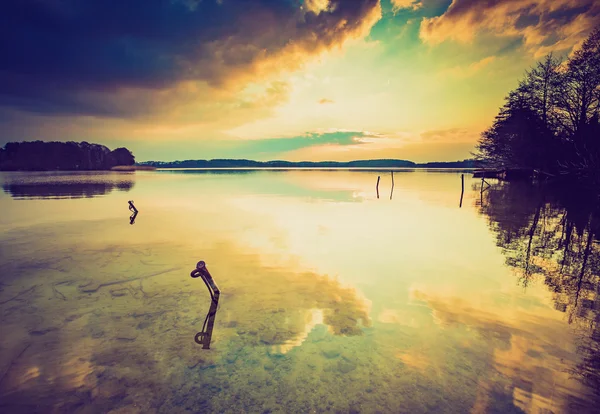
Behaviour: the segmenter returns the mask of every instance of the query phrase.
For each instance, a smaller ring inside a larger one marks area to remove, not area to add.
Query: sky
[[[116,3],[103,0],[3,0],[0,11],[0,146],[12,141],[86,141],[114,148],[124,146],[133,152],[137,161],[230,158],[303,161],[397,158],[419,162],[469,159],[480,133],[490,126],[509,91],[515,88],[525,71],[548,53],[567,57],[600,22],[600,2],[591,0],[125,0]]]

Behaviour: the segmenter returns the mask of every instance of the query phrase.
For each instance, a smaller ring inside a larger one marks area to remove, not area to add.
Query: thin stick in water
[[[464,174],[461,174],[461,194],[459,208],[463,207],[462,206],[463,197],[464,193]]]

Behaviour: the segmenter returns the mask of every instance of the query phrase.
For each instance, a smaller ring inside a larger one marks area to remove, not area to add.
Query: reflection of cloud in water
[[[160,175],[186,175],[190,177],[196,176],[205,182],[212,180],[220,184],[219,193],[263,195],[288,197],[309,199],[333,202],[350,202],[361,201],[354,198],[352,192],[352,181],[343,186],[337,185],[330,187],[315,186],[316,182],[332,174],[345,172],[331,171],[324,175],[322,171],[295,171],[291,170],[273,171],[257,170],[249,171],[247,175],[236,176],[236,180],[228,180],[226,176],[232,174],[239,174],[239,171],[231,170],[222,171],[214,170],[164,170],[159,172]]]
[[[593,393],[566,372],[578,361],[574,346],[569,340],[568,328],[557,319],[549,307],[547,315],[530,313],[522,309],[518,313],[506,312],[509,307],[497,307],[490,300],[485,309],[459,298],[428,294],[418,290],[413,292],[413,298],[425,302],[431,308],[433,321],[445,330],[466,328],[468,332],[473,332],[488,345],[492,353],[494,369],[502,376],[509,379],[514,405],[527,412],[539,412],[546,410],[553,412],[568,412],[578,405],[585,410],[587,402],[593,398]],[[425,368],[424,361],[418,353],[402,355],[403,360],[420,368]],[[478,399],[479,412],[485,412],[483,400]],[[479,386],[491,389],[494,384],[490,381]]]
[[[420,371],[424,371],[430,367],[431,361],[429,357],[428,357],[418,350],[412,350],[405,352],[397,352],[396,357],[409,367],[416,369]]]
[[[238,334],[251,343],[271,345],[291,345],[290,349],[302,342],[315,326],[322,323],[328,326],[330,332],[336,335],[362,335],[361,326],[369,326],[368,303],[360,297],[355,289],[342,287],[338,281],[310,272],[289,271],[290,267],[263,267],[259,261],[251,266],[255,270],[249,272],[247,268],[228,270],[230,264],[225,264],[221,271],[223,275],[223,292],[227,292],[232,296],[229,300],[225,294],[229,309],[236,309],[235,324],[238,328]],[[231,281],[227,275],[241,274],[245,276]]]
[[[230,244],[208,246],[137,243],[133,240],[107,246],[106,239],[88,238],[84,234],[104,235],[112,233],[105,222],[79,222],[49,249],[43,247],[43,241],[56,236],[52,227],[31,228],[25,235],[30,242],[4,252],[2,260],[9,264],[17,261],[0,292],[3,331],[11,333],[0,337],[0,405],[9,412],[31,412],[37,410],[75,412],[84,400],[105,413],[117,407],[150,412],[160,406],[167,411],[177,406],[179,398],[190,399],[197,410],[210,399],[215,411],[223,411],[220,402],[231,404],[240,392],[259,394],[270,389],[263,383],[274,354],[284,355],[303,347],[318,324],[329,326],[328,337],[362,335],[362,327],[370,324],[367,305],[354,289],[343,287],[330,277],[283,267],[270,267],[256,255],[244,254]],[[192,266],[199,256],[207,261],[222,293],[210,351],[200,352],[193,338],[203,319],[208,299],[204,286],[192,282],[184,270],[144,277],[189,262]],[[199,393],[190,384],[209,390],[215,381],[222,383],[221,373],[226,373],[227,383],[233,385],[250,377],[264,385],[260,387],[246,383],[245,387],[220,388],[218,393]]]
[[[315,327],[320,324],[324,324],[324,318],[323,311],[319,309],[312,309],[307,312],[307,321],[305,327],[303,331],[298,333],[296,337],[286,341],[281,345],[275,345],[273,351],[278,352],[284,354],[292,349],[301,345],[308,337],[308,336]]]
[[[383,309],[377,318],[379,322],[387,324],[397,324],[416,328],[419,326],[416,320],[413,315],[408,312],[402,311],[395,309]]]

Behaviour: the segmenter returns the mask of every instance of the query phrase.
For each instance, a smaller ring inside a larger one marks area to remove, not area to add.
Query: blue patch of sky
[[[413,58],[422,52],[422,42],[419,35],[421,23],[423,19],[442,15],[448,8],[453,0],[444,0],[440,1],[426,2],[423,6],[416,9],[408,8],[401,9],[394,12],[390,0],[382,0],[383,13],[383,17],[372,29],[367,39],[373,41],[380,41],[385,50],[382,58],[398,59],[399,58]]]
[[[309,147],[324,145],[338,145],[342,146],[353,145],[360,145],[361,143],[354,140],[355,137],[362,137],[366,136],[364,132],[338,131],[337,132],[315,133],[310,133],[301,136],[248,140],[222,140],[190,142],[187,146],[186,154],[195,154],[192,159],[235,158],[251,159],[262,161],[271,160],[276,156],[284,153]],[[155,161],[165,160],[184,159],[181,154],[168,154],[149,151],[147,147],[138,161],[157,160]]]

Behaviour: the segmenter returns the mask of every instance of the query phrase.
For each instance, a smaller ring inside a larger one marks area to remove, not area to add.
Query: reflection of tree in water
[[[15,198],[51,198],[55,199],[62,198],[89,198],[104,195],[109,193],[115,189],[118,191],[128,191],[132,189],[134,185],[134,181],[123,181],[113,182],[107,181],[105,182],[80,182],[58,183],[34,183],[36,184],[11,183],[3,185],[3,190]]]
[[[575,328],[578,352],[582,359],[575,372],[585,383],[600,391],[600,283],[600,208],[597,196],[589,191],[561,187],[535,186],[526,183],[513,182],[495,185],[484,192],[480,209],[488,218],[491,229],[496,233],[497,243],[506,257],[506,263],[520,274],[520,283],[525,287],[535,280],[542,280],[553,293],[554,305],[557,310],[566,313],[569,323]]]

